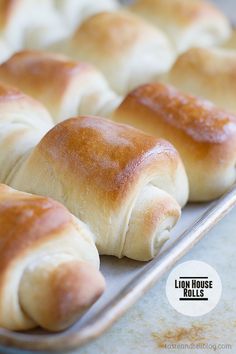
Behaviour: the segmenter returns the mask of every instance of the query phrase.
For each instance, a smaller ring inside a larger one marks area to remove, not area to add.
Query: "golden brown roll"
[[[185,171],[177,151],[167,142],[153,138],[131,127],[120,125],[105,119],[96,117],[80,117],[68,120],[56,125],[52,130],[52,121],[48,113],[38,102],[14,89],[0,85],[0,96],[0,183],[5,183],[20,190],[53,197],[64,204],[78,217],[89,225],[95,236],[99,252],[119,257],[126,256],[140,260],[147,260],[154,257],[169,236],[169,232],[180,217],[180,206],[184,205],[188,197],[188,183]]]
[[[60,43],[52,49],[64,52],[76,60],[81,60],[89,62],[93,64],[103,72],[112,88],[120,94],[123,94],[142,83],[145,83],[156,78],[159,74],[168,70],[174,60],[174,56],[169,43],[165,35],[141,19],[127,12],[103,12],[89,18],[78,29],[72,38]]]
[[[221,43],[229,37],[230,33],[230,24],[226,17],[212,4],[204,0],[136,0],[128,9],[141,16],[154,25],[166,32],[174,45],[178,52],[182,52],[193,46],[210,46]]]
[[[200,96],[209,100],[216,104],[217,106],[230,112],[236,114],[236,101],[235,97],[236,87],[236,51],[229,51],[217,48],[212,49],[200,48],[194,48],[190,49],[179,57],[170,71],[162,80],[178,88],[184,92]]]
[[[7,61],[0,66],[0,80],[8,84],[16,86],[31,96],[42,102],[50,112],[56,122],[60,121],[75,115],[84,114],[92,114],[107,116],[113,109],[119,105],[120,101],[119,97],[110,89],[105,79],[100,72],[90,65],[85,63],[73,61],[62,55],[48,53],[40,51],[23,51],[14,55]]]
[[[184,94],[169,86],[163,84],[156,83],[144,85],[131,92],[124,100],[115,112],[113,117],[115,121],[130,124],[146,132],[169,140],[177,148],[184,163],[190,184],[190,201],[207,201],[218,197],[222,194],[235,182],[236,176],[236,171],[235,167],[236,159],[236,117],[216,107],[210,102],[190,95]]]
[[[88,18],[100,12],[107,11],[112,11],[117,10],[120,6],[119,1],[113,0],[59,0],[53,0],[55,8],[59,11],[63,18],[66,22],[66,24],[71,30],[75,30],[80,24]]]
[[[23,48],[36,49],[40,49],[45,48],[58,41],[69,37],[81,23],[91,16],[104,11],[116,11],[120,6],[119,1],[113,0],[39,0],[27,0],[32,3],[35,2],[30,12],[36,14],[37,25],[31,23],[26,32],[25,37],[25,42]]]
[[[180,215],[180,207],[186,203],[188,196],[188,181],[182,163],[177,152],[170,143],[147,135],[131,127],[124,125],[120,125],[105,119],[97,117],[82,116],[60,123],[47,133],[41,141],[22,162],[10,177],[7,182],[15,188],[37,194],[50,196],[64,204],[75,215],[89,225],[96,238],[96,244],[100,254],[114,255],[118,257],[126,256],[138,260],[149,260],[157,254],[161,246],[168,239],[170,231],[177,221]]]
[[[88,307],[92,305],[104,290],[104,280],[98,269],[99,265],[99,258],[94,242],[94,236],[84,224],[69,213],[62,205],[48,198],[32,195],[16,191],[4,185],[0,185],[0,311],[0,326],[12,330],[24,330],[40,326],[53,331],[64,329],[76,321]]]

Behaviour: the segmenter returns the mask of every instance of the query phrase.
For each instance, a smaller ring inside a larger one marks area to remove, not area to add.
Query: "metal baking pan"
[[[182,218],[173,232],[171,238],[166,244],[159,256],[148,263],[144,263],[130,260],[126,258],[121,260],[111,257],[102,257],[101,262],[101,269],[106,279],[107,285],[107,289],[105,293],[97,303],[73,326],[64,332],[56,333],[51,333],[39,330],[35,330],[27,333],[18,333],[0,329],[0,349],[4,354],[11,353],[25,353],[26,350],[44,352],[52,352],[56,353],[65,352],[79,347],[101,335],[107,329],[132,305],[166,272],[182,257],[221,219],[236,205],[236,184],[223,197],[212,203],[200,204],[189,204],[184,208]]]

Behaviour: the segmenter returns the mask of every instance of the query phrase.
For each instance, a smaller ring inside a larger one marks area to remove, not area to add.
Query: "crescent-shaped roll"
[[[48,113],[38,102],[14,89],[2,85],[0,92],[0,138],[1,158],[0,162],[1,182],[25,191],[51,196],[66,205],[75,215],[88,224],[96,237],[96,242],[102,254],[115,255],[119,257],[126,256],[140,260],[147,260],[153,258],[158,252],[161,246],[169,236],[169,232],[180,216],[180,205],[184,205],[188,197],[188,183],[184,168],[177,152],[169,143],[146,135],[139,131],[128,126],[119,125],[103,118],[89,117],[80,117],[65,121],[57,125],[45,135],[52,126],[52,121]]]
[[[180,215],[180,206],[184,205],[188,198],[188,183],[184,168],[177,152],[170,143],[154,138],[126,125],[121,125],[105,119],[97,117],[82,116],[64,121],[55,126],[32,151],[14,173],[8,181],[11,186],[19,189],[37,194],[50,196],[61,202],[75,215],[88,225],[96,237],[96,244],[100,254],[113,255],[120,257],[126,256],[138,260],[149,260],[157,254],[161,246],[167,239],[170,231],[177,221]]]
[[[126,12],[103,12],[89,18],[82,24],[71,38],[56,45],[52,49],[66,53],[75,60],[81,60],[92,63],[103,72],[112,88],[120,94],[123,94],[140,84],[154,79],[161,73],[168,71],[174,59],[173,53],[169,43],[165,35],[144,21],[140,18]]]
[[[128,8],[133,12],[139,15],[168,34],[169,37],[178,52],[182,52],[193,46],[210,46],[221,43],[230,36],[230,25],[228,20],[221,11],[216,8],[213,4],[204,0],[137,0]]]
[[[70,214],[62,205],[48,198],[31,195],[16,191],[4,185],[0,185],[0,316],[0,326],[12,330],[25,330],[39,326],[52,331],[62,330],[73,323],[94,303],[104,290],[104,280],[98,269],[99,265],[99,258],[94,242],[94,237],[87,226]]]
[[[34,148],[40,140],[53,125],[52,119],[46,109],[37,101],[30,97],[25,95],[16,89],[0,83],[0,183],[6,183],[11,174],[15,170],[32,148]]]
[[[211,101],[219,107],[224,109],[232,113],[236,114],[236,101],[235,97],[236,87],[236,51],[229,51],[217,48],[212,49],[202,48],[193,48],[179,56],[179,57],[170,71],[164,76],[163,81],[172,85],[187,93],[193,94],[207,99]]]
[[[220,196],[235,182],[236,176],[236,117],[216,107],[210,102],[190,95],[184,94],[169,86],[157,83],[142,86],[131,92],[124,100],[115,112],[113,117],[115,121],[130,124],[146,132],[169,140],[175,146],[183,160],[190,183],[190,201],[206,201],[211,200]]]
[[[113,0],[68,0],[53,0],[55,8],[57,9],[71,30],[75,30],[80,24],[88,18],[100,12],[107,11],[112,11],[117,10],[120,6],[119,1]]]
[[[56,122],[60,121],[75,115],[83,114],[87,114],[107,116],[119,105],[120,99],[110,88],[102,74],[91,65],[84,63],[73,61],[62,55],[36,51],[22,51],[14,55],[7,61],[0,66],[0,80],[6,83],[17,87],[29,95],[42,102],[47,108]]]

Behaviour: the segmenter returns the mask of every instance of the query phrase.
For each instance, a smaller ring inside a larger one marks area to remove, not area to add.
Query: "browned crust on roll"
[[[169,140],[177,149],[184,163],[190,182],[190,200],[195,201],[203,201],[213,199],[223,194],[235,180],[236,146],[236,117],[216,107],[210,102],[197,97],[181,93],[172,87],[158,83],[154,83],[141,86],[129,94],[115,112],[113,116],[114,120],[123,123],[130,124],[146,132]]]
[[[36,148],[36,152],[43,156],[46,162],[53,161],[53,171],[63,180],[67,180],[73,175],[73,183],[77,184],[75,176],[79,176],[79,183],[84,184],[84,188],[94,189],[96,194],[105,196],[106,194],[108,203],[114,202],[119,204],[121,199],[129,192],[133,181],[140,176],[140,169],[149,169],[155,173],[159,164],[160,168],[166,166],[169,173],[173,175],[179,162],[179,155],[171,144],[161,139],[157,139],[145,134],[138,130],[129,126],[115,123],[111,121],[98,117],[81,116],[81,117],[69,119],[55,126],[42,140]],[[104,199],[102,203],[107,203]]]
[[[202,75],[205,75],[206,83],[209,78],[217,80],[219,79],[219,74],[221,81],[224,77],[223,74],[227,77],[229,74],[229,68],[230,70],[230,78],[236,79],[236,67],[235,52],[229,52],[221,48],[209,48],[193,47],[188,50],[179,56],[170,72],[170,76],[174,78],[179,75],[183,76],[184,72],[187,72],[191,80],[191,73],[198,73]],[[201,76],[202,80],[205,77]],[[226,67],[223,66],[227,63]]]
[[[122,56],[129,51],[142,39],[144,42],[146,37],[158,36],[158,32],[151,26],[137,16],[124,11],[118,12],[103,12],[95,15],[86,20],[78,29],[75,33],[72,39],[72,49],[73,45],[79,54],[79,47],[80,43],[89,45],[93,48],[96,58],[96,50],[104,56],[113,56],[114,58]],[[76,48],[78,42],[78,49]]]
[[[86,72],[95,71],[93,67],[84,63],[68,60],[68,58],[62,55],[36,51],[22,51],[14,55],[8,60],[0,66],[0,80],[14,86],[20,86],[23,91],[45,103],[49,103],[51,106],[58,105],[58,101],[72,81],[75,77],[83,72],[88,73]],[[50,90],[48,87],[50,84]]]
[[[54,237],[56,232],[60,231],[66,227],[71,221],[71,215],[63,206],[49,198],[34,196],[30,196],[24,193],[17,192],[13,192],[10,188],[0,185],[0,240],[1,245],[0,250],[0,267],[1,271],[0,284],[3,280],[3,277],[10,263],[13,262],[20,257],[26,252],[28,252],[41,243],[49,240]]]
[[[26,112],[30,110],[34,109],[33,113],[35,114],[38,113],[42,115],[41,118],[43,124],[46,119],[50,125],[51,123],[51,119],[48,112],[44,106],[40,102],[29,96],[25,94],[17,88],[4,83],[0,77],[0,105],[2,109],[0,116],[0,121],[5,121],[9,115],[13,118],[18,116],[19,122],[23,122],[24,120],[24,115],[21,116],[21,112],[23,111],[27,118]],[[32,119],[32,126],[35,124],[34,119]],[[15,111],[13,110],[15,106]],[[27,122],[26,118],[25,122]]]
[[[174,88],[173,87],[157,83],[155,84],[148,84],[140,87],[130,93],[117,110],[122,116],[122,110],[126,111],[126,106],[131,110],[141,106],[154,113],[153,117],[149,116],[152,120],[161,121],[171,126],[189,138],[197,143],[204,143],[217,144],[227,142],[236,132],[236,120],[235,116],[224,111],[216,107],[210,102],[194,96],[181,93]]]
[[[147,10],[151,13],[152,10],[154,17],[155,13],[161,18],[163,13],[164,19],[170,18],[169,19],[173,18],[178,24],[184,27],[194,23],[200,20],[209,18],[210,17],[223,17],[223,14],[212,4],[206,1],[198,0],[149,0],[138,0],[130,7],[134,9],[141,12]]]
[[[88,64],[70,60],[65,56],[58,54],[36,51],[25,50],[17,53],[0,66],[1,70],[0,72],[2,77],[8,73],[16,77],[11,79],[16,83],[19,78],[26,81],[22,83],[26,86],[34,85],[37,79],[37,90],[41,86],[45,89],[45,80],[51,84],[55,81],[55,84],[66,84],[68,79],[72,77],[82,70],[86,70],[91,69],[91,66]]]
[[[52,322],[58,324],[58,329],[60,329],[61,322],[63,324],[63,328],[75,321],[78,316],[78,308],[81,315],[100,297],[104,290],[105,286],[104,280],[93,265],[85,262],[72,261],[64,264],[63,266],[56,268],[51,277],[52,290],[53,298],[49,299],[51,311],[48,323]]]
[[[217,106],[232,112],[236,113],[236,102],[235,98],[236,82],[236,52],[232,51],[228,51],[220,48],[203,48],[198,47],[190,49],[178,57],[174,65],[170,71],[165,77],[165,81],[187,93],[201,96],[215,103]]]

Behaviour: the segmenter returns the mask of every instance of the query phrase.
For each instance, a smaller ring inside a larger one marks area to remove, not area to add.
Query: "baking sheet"
[[[101,257],[101,269],[106,279],[107,284],[107,288],[105,293],[97,303],[72,327],[65,331],[60,333],[48,333],[38,330],[26,333],[14,333],[0,328],[0,350],[2,349],[5,354],[10,353],[25,353],[25,350],[37,350],[43,352],[64,352],[76,348],[97,337],[103,333],[116,320],[139,298],[196,243],[236,204],[236,186],[233,186],[231,190],[224,196],[215,202],[206,204],[196,204],[188,205],[183,211],[182,219],[173,231],[170,239],[157,257],[152,262],[144,263],[130,260],[126,258],[119,260],[113,257]]]

